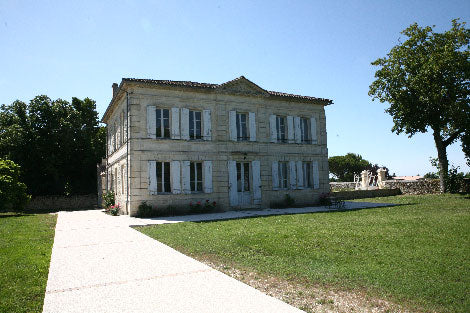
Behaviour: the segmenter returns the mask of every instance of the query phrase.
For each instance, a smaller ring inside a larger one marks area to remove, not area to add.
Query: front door
[[[251,198],[252,198],[250,182],[250,162],[236,162],[237,178],[237,186],[238,204],[242,206],[251,204]]]

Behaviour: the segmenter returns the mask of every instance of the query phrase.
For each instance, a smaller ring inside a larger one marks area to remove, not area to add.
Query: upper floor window
[[[200,162],[191,162],[190,165],[190,188],[192,192],[203,192],[202,163]]]
[[[279,188],[282,189],[287,189],[288,187],[288,169],[287,171],[288,166],[287,162],[279,162],[278,164],[279,168],[278,170],[279,184]]]
[[[170,162],[156,162],[156,178],[157,192],[171,192],[170,185]]]
[[[300,118],[300,122],[301,138],[301,142],[304,143],[308,143],[311,141],[310,130],[310,122],[308,118]]]
[[[286,142],[286,118],[281,116],[276,116],[276,122],[277,140],[279,142]]]
[[[237,113],[236,116],[237,139],[239,141],[245,141],[249,139],[247,131],[247,114],[245,113]]]
[[[167,109],[156,109],[156,137],[159,138],[170,138],[170,129],[169,114],[169,110]]]
[[[189,111],[189,135],[190,139],[202,139],[201,130],[202,121],[201,116],[201,112],[199,111]]]

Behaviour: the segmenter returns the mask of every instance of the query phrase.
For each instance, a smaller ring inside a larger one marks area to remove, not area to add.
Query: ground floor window
[[[287,162],[279,162],[278,165],[279,166],[278,170],[279,184],[279,188],[283,189],[287,189],[288,185],[288,169],[287,171],[288,166]]]
[[[190,165],[190,187],[192,192],[202,192],[203,190],[202,169],[202,163],[200,162],[191,162]]]
[[[157,188],[157,192],[171,192],[170,187],[170,162],[156,162],[156,176]]]
[[[302,165],[303,182],[305,187],[308,188],[309,188],[313,187],[312,176],[311,171],[312,163],[310,162],[303,162]]]

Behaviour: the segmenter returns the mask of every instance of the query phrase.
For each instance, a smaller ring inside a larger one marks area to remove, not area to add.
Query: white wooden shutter
[[[273,142],[277,142],[277,136],[276,119],[276,115],[270,115],[269,119],[270,127],[270,141]]]
[[[187,194],[191,193],[190,184],[190,161],[182,161],[181,163],[182,171],[181,169],[182,175],[182,192],[186,194]]]
[[[273,190],[278,190],[279,188],[279,164],[277,161],[273,161],[275,162],[272,162],[272,180]]]
[[[297,143],[301,143],[301,134],[300,121],[300,117],[295,116],[294,119],[294,132],[295,142]]]
[[[294,132],[295,134],[294,127],[294,117],[292,116],[287,116],[287,136],[289,144],[294,142]]]
[[[204,161],[203,164],[204,169],[203,170],[204,175],[203,179],[204,181],[204,193],[211,193],[213,192],[212,181],[212,161]]]
[[[128,130],[128,118],[127,111],[124,111],[123,113],[124,133],[124,142],[127,142]]]
[[[249,112],[249,137],[250,135],[249,141],[256,141],[256,122],[255,113],[253,112]]]
[[[180,133],[180,117],[179,108],[172,108],[171,111],[171,138],[174,139],[179,139],[181,138]]]
[[[260,166],[260,161],[256,160],[252,162],[252,174],[253,194],[253,203],[256,204],[260,204],[261,202],[261,187]]]
[[[170,169],[171,173],[171,177],[172,191],[173,194],[180,194],[181,192],[181,175],[180,162],[178,161],[173,161],[172,160]]]
[[[189,110],[185,108],[181,108],[181,139],[188,140],[189,140]]]
[[[313,161],[312,164],[313,181],[314,185],[314,189],[318,189],[319,187],[319,172],[318,161]]]
[[[236,162],[234,161],[228,161],[229,181],[229,195],[230,205],[233,206],[237,206],[238,204],[237,183],[237,177]]]
[[[317,134],[317,121],[316,117],[312,117],[310,118],[311,134],[312,144],[316,144],[318,143]]]
[[[237,134],[236,115],[236,111],[229,111],[229,130],[230,140],[235,141],[237,141]]]
[[[212,139],[211,136],[211,110],[203,110],[203,139],[206,140],[210,141]]]
[[[148,187],[150,192],[150,194],[156,194],[157,192],[156,170],[156,161],[149,161],[148,164],[148,171],[149,183]]]
[[[296,183],[297,185],[296,176],[296,162],[294,161],[289,161],[289,177],[290,189],[296,189]]]
[[[147,129],[148,137],[151,138],[156,138],[156,107],[154,106],[147,106]]]
[[[297,161],[296,164],[297,174],[297,187],[298,189],[302,189],[304,188],[303,175],[302,161]]]

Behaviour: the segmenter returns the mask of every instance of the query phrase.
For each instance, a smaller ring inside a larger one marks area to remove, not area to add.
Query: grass
[[[44,214],[32,214],[10,213],[0,213],[0,312],[41,312],[44,299],[53,242],[56,219],[56,215]]]
[[[191,256],[202,259],[207,258],[226,264],[286,279],[333,289],[357,291],[368,296],[377,297],[398,303],[414,311],[470,312],[470,201],[468,196],[454,195],[425,195],[421,196],[399,196],[358,200],[363,201],[396,203],[400,206],[353,211],[265,217],[215,222],[170,224],[137,228],[142,232]]]

